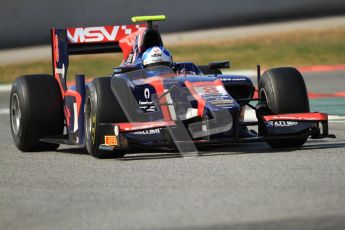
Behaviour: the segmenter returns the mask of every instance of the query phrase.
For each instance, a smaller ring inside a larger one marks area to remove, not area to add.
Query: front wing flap
[[[324,113],[313,112],[311,113],[303,113],[283,114],[263,116],[263,120],[265,128],[266,128],[266,132],[265,136],[270,137],[276,137],[288,135],[299,134],[303,132],[308,132],[312,139],[315,139],[329,137],[334,138],[334,135],[329,135],[328,128],[328,115]]]

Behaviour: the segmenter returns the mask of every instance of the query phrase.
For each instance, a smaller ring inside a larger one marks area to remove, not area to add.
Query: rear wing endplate
[[[88,54],[106,53],[113,52],[124,52],[120,46],[120,40],[138,31],[142,28],[146,28],[146,24],[137,25],[133,24],[131,25],[99,26],[100,27],[86,27],[66,28],[60,29],[52,28],[51,31],[52,56],[53,70],[54,75],[63,90],[67,89],[65,77],[66,76],[69,63],[69,55]]]

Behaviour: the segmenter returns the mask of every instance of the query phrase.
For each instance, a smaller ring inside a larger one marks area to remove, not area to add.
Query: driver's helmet
[[[160,65],[164,65],[171,66],[173,61],[172,62],[172,57],[169,51],[163,47],[161,46],[155,46],[150,48],[149,48],[143,53],[142,58],[142,66],[143,64],[144,68],[149,67]]]

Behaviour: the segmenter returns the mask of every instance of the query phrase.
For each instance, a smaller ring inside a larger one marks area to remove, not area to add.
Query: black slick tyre
[[[297,69],[290,67],[282,67],[268,70],[261,76],[259,83],[259,91],[260,97],[264,100],[261,102],[261,111],[265,110],[265,115],[272,114],[304,113],[306,113],[310,111],[307,91],[304,80],[301,74]],[[290,139],[281,137],[282,138],[267,141],[268,145],[275,148],[301,147],[306,141],[309,136],[301,134],[302,137],[298,137]]]
[[[12,85],[10,96],[10,122],[12,137],[17,148],[22,151],[43,151],[54,150],[58,148],[58,144],[40,142],[40,139],[44,137],[56,135],[62,135],[64,126],[63,120],[64,121],[61,92],[57,81],[50,75],[26,75],[16,79]]]
[[[99,124],[103,123],[107,123],[128,122],[117,100],[111,90],[110,81],[111,77],[101,77],[93,80],[90,84],[86,92],[85,107],[85,146],[88,153],[92,156],[98,158],[117,158],[122,157],[126,154],[123,150],[119,149],[111,151],[101,150],[98,148],[101,143],[101,135],[100,131]]]

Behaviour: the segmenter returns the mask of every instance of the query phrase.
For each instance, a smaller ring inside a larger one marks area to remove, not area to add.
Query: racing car
[[[257,66],[257,77],[258,85],[257,92],[251,79],[247,76],[223,74],[222,69],[231,67],[228,61],[213,62],[202,66],[189,62],[173,62],[168,65],[143,66],[139,64],[148,49],[152,58],[163,56],[158,47],[164,47],[161,36],[153,22],[165,20],[165,15],[132,17],[132,21],[137,24],[108,26],[51,29],[52,67],[52,75],[40,74],[21,76],[13,82],[10,97],[10,121],[12,136],[16,147],[23,152],[32,151],[49,151],[56,150],[60,144],[73,145],[85,148],[88,153],[96,158],[123,157],[130,148],[159,148],[164,147],[176,149],[184,156],[198,155],[198,146],[206,146],[248,142],[265,142],[273,148],[294,148],[302,146],[310,137],[314,139],[332,137],[328,130],[328,114],[310,111],[307,90],[302,75],[296,68],[284,67],[270,69],[261,74],[260,65]],[[69,86],[68,79],[69,55],[102,53],[123,52],[122,64],[110,71],[108,76],[96,77],[90,82],[86,82],[83,74],[75,75],[75,84]],[[255,109],[257,121],[244,121],[243,116],[245,106]],[[250,126],[256,126],[258,131],[248,131]]]

